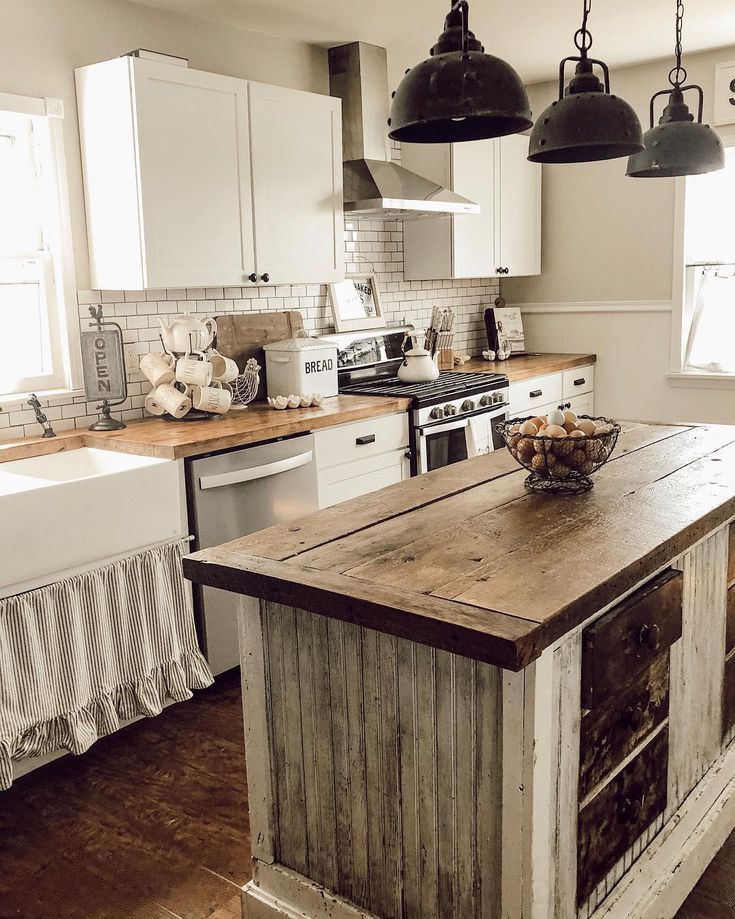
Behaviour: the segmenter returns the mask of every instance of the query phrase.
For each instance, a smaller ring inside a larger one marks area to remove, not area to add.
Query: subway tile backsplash
[[[486,345],[483,311],[498,295],[498,279],[473,279],[457,281],[404,281],[403,276],[403,234],[401,221],[347,221],[345,231],[345,263],[348,274],[377,274],[385,318],[388,324],[407,322],[419,328],[427,327],[434,306],[453,308],[457,315],[455,330],[455,349],[476,356]],[[89,319],[88,306],[102,304],[105,316],[118,322],[123,329],[124,339],[137,356],[159,347],[159,317],[171,317],[186,310],[212,316],[229,313],[299,310],[309,334],[322,334],[333,330],[326,285],[311,285],[227,287],[147,291],[78,291],[79,314],[82,322]],[[83,396],[66,396],[43,400],[44,410],[57,431],[88,427],[97,417],[95,404],[87,403]],[[11,402],[3,405],[0,414],[0,440],[37,435],[40,429],[27,406]],[[137,358],[132,367],[128,361],[129,397],[113,414],[126,420],[144,417],[143,401],[150,387],[138,371]]]

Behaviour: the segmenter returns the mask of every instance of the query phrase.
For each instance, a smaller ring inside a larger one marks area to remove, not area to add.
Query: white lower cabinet
[[[320,430],[314,432],[315,452],[318,474],[318,496],[320,509],[334,505],[346,500],[373,492],[410,477],[408,417],[404,412]]]
[[[544,415],[556,408],[569,408],[578,415],[594,415],[594,365],[581,367],[511,383],[509,414],[511,418],[533,415]]]

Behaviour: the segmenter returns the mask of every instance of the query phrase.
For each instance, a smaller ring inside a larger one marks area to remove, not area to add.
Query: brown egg
[[[521,437],[517,444],[517,453],[523,458],[527,460],[531,458],[534,454],[534,441],[529,437]]]
[[[531,421],[526,421],[520,425],[519,430],[522,434],[535,436],[538,432],[538,426]]]
[[[571,421],[566,421],[563,426],[568,435],[570,435],[577,430],[576,422]]]
[[[542,454],[537,453],[532,459],[531,464],[534,470],[539,471],[547,471],[547,466],[546,457]]]
[[[541,435],[545,433],[548,427],[549,426],[545,423],[540,426],[538,430],[538,434]]]
[[[536,453],[541,454],[546,453],[548,449],[548,441],[542,439],[536,438],[534,444]]]
[[[569,433],[569,436],[575,438],[579,438],[584,437],[586,436],[584,432],[583,431],[579,429],[575,429]]]
[[[577,426],[577,414],[570,410],[565,410],[564,415],[567,423],[571,423]]]
[[[537,416],[532,419],[533,423],[537,425],[537,428],[547,424],[547,420],[545,416]]]
[[[566,437],[567,433],[565,429],[559,425],[553,424],[548,426],[545,432],[546,436],[557,438]]]
[[[511,434],[515,434],[519,432],[521,427],[520,424],[515,424],[510,427],[509,432]]]
[[[580,419],[577,423],[578,428],[586,435],[591,435],[595,433],[596,427],[595,422],[590,419]]]
[[[584,449],[577,448],[572,451],[567,459],[567,462],[571,468],[581,472],[584,472],[590,462]]]
[[[555,478],[564,479],[569,477],[572,471],[569,466],[565,463],[557,461],[554,466],[552,471]]]

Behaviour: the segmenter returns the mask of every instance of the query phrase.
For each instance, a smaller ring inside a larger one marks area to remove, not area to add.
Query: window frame
[[[674,227],[671,328],[670,359],[670,370],[665,374],[671,386],[689,387],[693,384],[706,388],[717,389],[735,389],[735,373],[721,373],[703,370],[686,369],[684,363],[693,309],[693,305],[688,288],[685,256],[686,177],[677,177],[675,181],[674,202]],[[735,128],[723,129],[717,128],[726,149],[735,148]]]
[[[0,93],[0,110],[44,120],[48,135],[49,146],[48,177],[52,190],[49,200],[51,215],[44,225],[47,236],[48,256],[41,254],[25,261],[39,260],[46,279],[49,334],[53,365],[51,374],[20,381],[18,390],[0,394],[0,403],[5,404],[22,401],[32,390],[43,396],[64,395],[80,392],[81,383],[81,353],[79,339],[80,330],[67,177],[63,135],[64,106],[61,99],[49,97],[42,98]]]

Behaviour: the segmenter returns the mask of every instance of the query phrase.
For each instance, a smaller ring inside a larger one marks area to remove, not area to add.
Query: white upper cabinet
[[[336,98],[254,83],[248,83],[251,138],[252,183],[256,227],[255,248],[257,269],[260,274],[267,273],[272,283],[291,283],[341,280],[344,270],[341,102]]]
[[[244,284],[330,281],[341,277],[342,213],[341,113],[339,101],[329,97],[249,83],[243,80],[162,63],[126,57],[79,69],[76,73],[92,282],[96,289],[137,289],[175,287],[240,286]]]
[[[402,145],[402,162],[405,167],[444,185],[481,206],[480,214],[439,217],[404,222],[404,272],[407,280],[416,280],[522,276],[540,274],[541,205],[541,167],[527,161],[527,137],[519,134],[502,138],[449,145]]]

